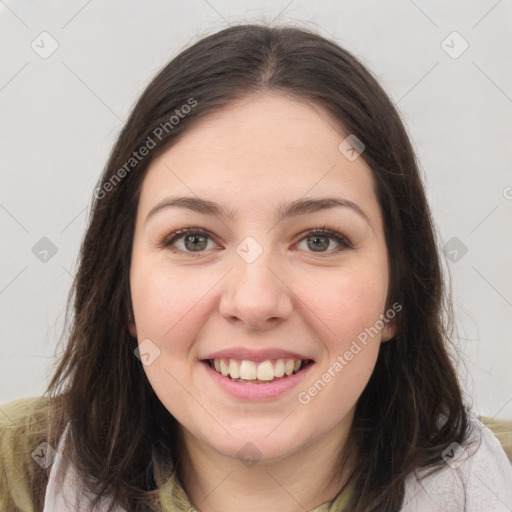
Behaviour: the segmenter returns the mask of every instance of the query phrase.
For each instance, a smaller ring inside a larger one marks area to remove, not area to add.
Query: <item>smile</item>
[[[236,382],[246,383],[267,384],[280,380],[285,379],[299,372],[314,361],[307,359],[293,359],[289,358],[285,359],[266,360],[261,362],[257,362],[249,360],[242,360],[231,358],[222,358],[220,359],[211,359],[207,361],[210,367],[219,374]]]

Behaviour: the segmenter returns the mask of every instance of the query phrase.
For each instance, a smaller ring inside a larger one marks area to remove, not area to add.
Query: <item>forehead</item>
[[[248,205],[262,209],[287,200],[293,200],[303,197],[334,195],[356,202],[378,216],[378,207],[373,189],[372,171],[361,157],[352,161],[338,148],[347,135],[336,121],[321,107],[280,94],[259,93],[239,100],[199,121],[179,138],[177,142],[152,162],[145,177],[141,197],[141,209],[148,211],[159,201],[169,195],[195,195],[229,205],[236,203],[239,210]]]

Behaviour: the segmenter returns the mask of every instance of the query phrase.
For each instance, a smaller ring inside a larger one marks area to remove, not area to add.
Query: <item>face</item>
[[[351,424],[355,405],[373,371],[381,342],[391,338],[394,329],[385,309],[388,286],[388,259],[380,209],[373,189],[372,172],[362,158],[349,158],[339,147],[345,136],[325,111],[282,95],[267,93],[249,96],[200,121],[151,164],[142,187],[136,222],[130,278],[134,320],[130,331],[138,338],[145,372],[157,396],[179,423],[187,441],[230,457],[241,457],[251,442],[261,458],[275,461],[314,445],[329,435],[340,440]]]

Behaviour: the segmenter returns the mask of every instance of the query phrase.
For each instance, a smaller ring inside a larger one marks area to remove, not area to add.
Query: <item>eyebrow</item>
[[[361,217],[373,228],[370,220],[366,213],[355,203],[347,199],[332,197],[321,197],[323,198],[303,199],[298,199],[288,203],[284,203],[279,206],[275,215],[276,222],[279,222],[286,218],[308,214],[330,209],[337,207],[347,208],[355,212]],[[184,208],[201,214],[234,219],[238,213],[236,209],[227,210],[217,203],[197,197],[187,196],[179,196],[166,198],[161,201],[151,209],[146,218],[146,222],[157,213],[167,208],[176,207]]]

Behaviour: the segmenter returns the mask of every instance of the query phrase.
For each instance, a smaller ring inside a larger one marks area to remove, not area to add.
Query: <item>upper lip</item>
[[[236,347],[234,348],[225,349],[210,354],[202,358],[202,360],[216,359],[230,359],[247,360],[257,362],[261,362],[266,360],[285,359],[296,359],[303,360],[312,359],[312,358],[293,352],[276,348],[261,350],[253,350],[242,347]]]

